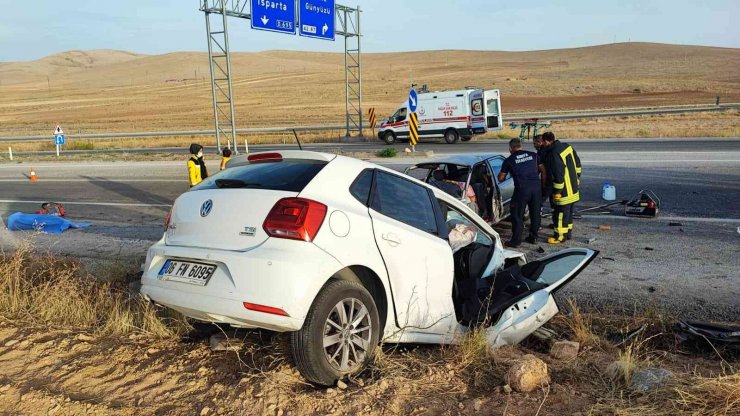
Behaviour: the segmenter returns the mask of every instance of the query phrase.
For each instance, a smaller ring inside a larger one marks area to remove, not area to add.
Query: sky
[[[740,48],[740,24],[733,24],[730,18],[740,16],[740,0],[460,0],[344,0],[341,4],[362,7],[363,52],[381,52],[448,49],[495,50],[519,51],[564,48],[632,41],[733,47]],[[4,5],[0,14],[0,61],[32,60],[67,50],[116,49],[148,54],[158,54],[179,51],[206,51],[204,14],[199,11],[200,0],[25,0],[0,0]],[[343,52],[342,37],[333,42],[252,30],[248,20],[232,18],[228,22],[232,51],[258,51],[276,49]]]

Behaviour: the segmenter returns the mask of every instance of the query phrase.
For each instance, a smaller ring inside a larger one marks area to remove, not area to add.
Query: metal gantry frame
[[[250,7],[250,0],[202,0],[200,9],[205,15],[214,117],[217,146],[220,152],[222,148],[221,142],[224,137],[228,148],[238,151],[233,89],[233,82],[227,20],[229,16],[248,20],[252,18]],[[361,54],[360,9],[335,4],[336,35],[344,36],[345,88],[345,113],[346,136],[350,137],[356,131],[361,137],[363,133],[362,92],[362,65]]]

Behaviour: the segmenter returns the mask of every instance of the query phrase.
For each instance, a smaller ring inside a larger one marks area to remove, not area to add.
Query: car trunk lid
[[[165,241],[167,245],[190,247],[210,248],[224,250],[248,250],[261,244],[269,237],[262,226],[269,212],[278,200],[288,197],[295,197],[298,193],[284,191],[245,189],[213,189],[186,193],[178,199],[173,209]]]

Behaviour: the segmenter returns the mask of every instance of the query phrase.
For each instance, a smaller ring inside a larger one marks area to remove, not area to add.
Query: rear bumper
[[[313,301],[323,285],[341,266],[333,257],[311,243],[270,238],[262,245],[247,252],[236,252],[197,248],[168,246],[160,242],[150,248],[142,277],[141,295],[155,303],[178,311],[189,317],[202,321],[228,324],[239,327],[262,328],[281,332],[297,330],[301,328]],[[200,286],[159,279],[158,273],[166,259],[181,259],[217,265],[217,270],[206,286]],[[244,307],[244,302],[281,309],[289,315],[285,316],[249,310]]]

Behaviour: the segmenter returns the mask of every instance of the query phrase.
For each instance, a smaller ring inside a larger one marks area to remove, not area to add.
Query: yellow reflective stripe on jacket
[[[574,193],[576,194],[564,196],[558,199],[555,199],[554,202],[555,205],[566,205],[577,202],[580,200],[579,193]]]
[[[192,158],[188,160],[187,165],[188,169],[189,179],[190,186],[194,186],[198,184],[202,181],[200,165],[196,161],[196,160]]]
[[[565,184],[563,183],[553,183],[553,188],[557,190],[562,190],[564,188]]]

